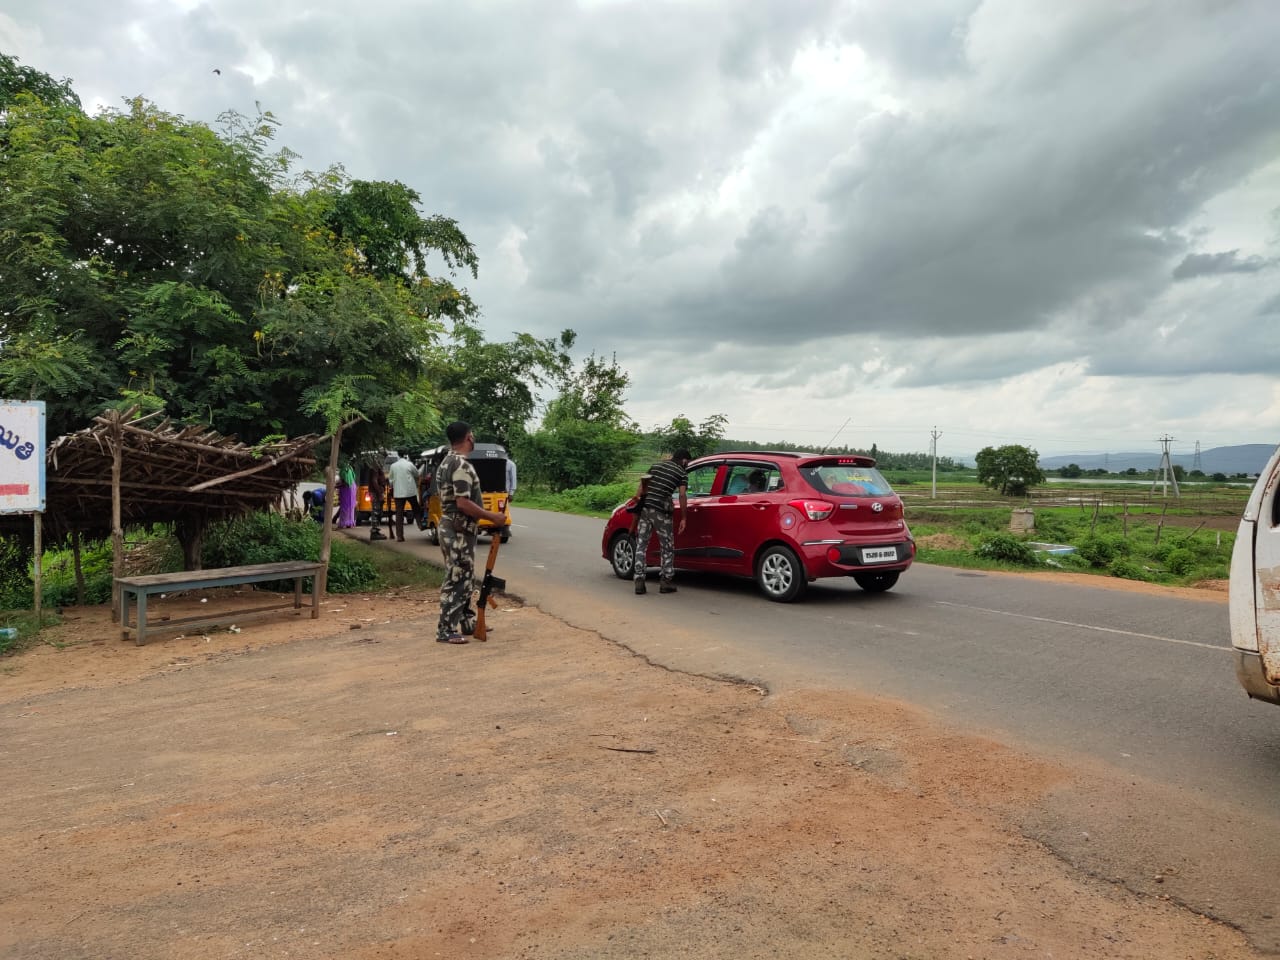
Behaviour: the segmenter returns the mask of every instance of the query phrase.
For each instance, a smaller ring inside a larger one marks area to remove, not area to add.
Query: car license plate
[[[862,552],[862,559],[864,564],[891,562],[897,560],[897,551],[895,547],[881,547],[879,548],[864,548]]]

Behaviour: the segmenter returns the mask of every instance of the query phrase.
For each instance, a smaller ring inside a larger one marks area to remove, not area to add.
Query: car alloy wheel
[[[791,602],[797,599],[806,587],[806,576],[804,568],[796,554],[785,546],[775,545],[765,550],[757,564],[756,578],[758,586],[768,599],[778,602]]]
[[[631,579],[633,575],[635,562],[635,547],[633,538],[627,532],[620,532],[614,536],[610,546],[610,561],[616,576],[621,579]]]

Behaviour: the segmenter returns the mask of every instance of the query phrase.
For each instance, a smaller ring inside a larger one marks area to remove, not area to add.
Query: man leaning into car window
[[[672,497],[678,490],[681,515],[678,532],[684,532],[687,501],[687,467],[692,457],[686,449],[674,451],[671,460],[659,461],[648,470],[648,479],[636,493],[643,499],[636,529],[634,573],[635,594],[640,595],[646,594],[645,575],[645,557],[651,533],[657,533],[660,551],[660,593],[674,593],[674,538],[672,512]]]

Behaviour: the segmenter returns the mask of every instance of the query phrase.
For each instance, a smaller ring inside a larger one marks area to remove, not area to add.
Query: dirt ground
[[[1157,895],[1141,895],[1076,869],[1024,834],[1017,825],[1075,771],[940,726],[903,703],[820,689],[773,695],[758,688],[668,672],[601,638],[507,599],[495,613],[489,643],[434,644],[435,594],[402,592],[330,598],[319,621],[285,615],[211,633],[161,633],[144,648],[122,640],[102,609],[70,610],[49,644],[0,662],[0,781],[6,785],[0,832],[0,956],[8,958],[556,958],[1220,958],[1256,956],[1240,933]],[[1181,591],[1222,603],[1222,593]]]

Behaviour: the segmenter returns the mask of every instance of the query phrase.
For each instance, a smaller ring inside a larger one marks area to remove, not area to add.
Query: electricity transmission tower
[[[1196,441],[1195,446],[1192,469],[1195,470],[1202,470],[1201,451],[1200,441]]]
[[[1153,492],[1158,481],[1162,484],[1162,496],[1167,498],[1169,484],[1172,483],[1175,498],[1180,498],[1180,494],[1175,473],[1170,460],[1169,446],[1175,438],[1166,436],[1159,438],[1163,449],[1158,478],[1153,478],[1152,488]]]

